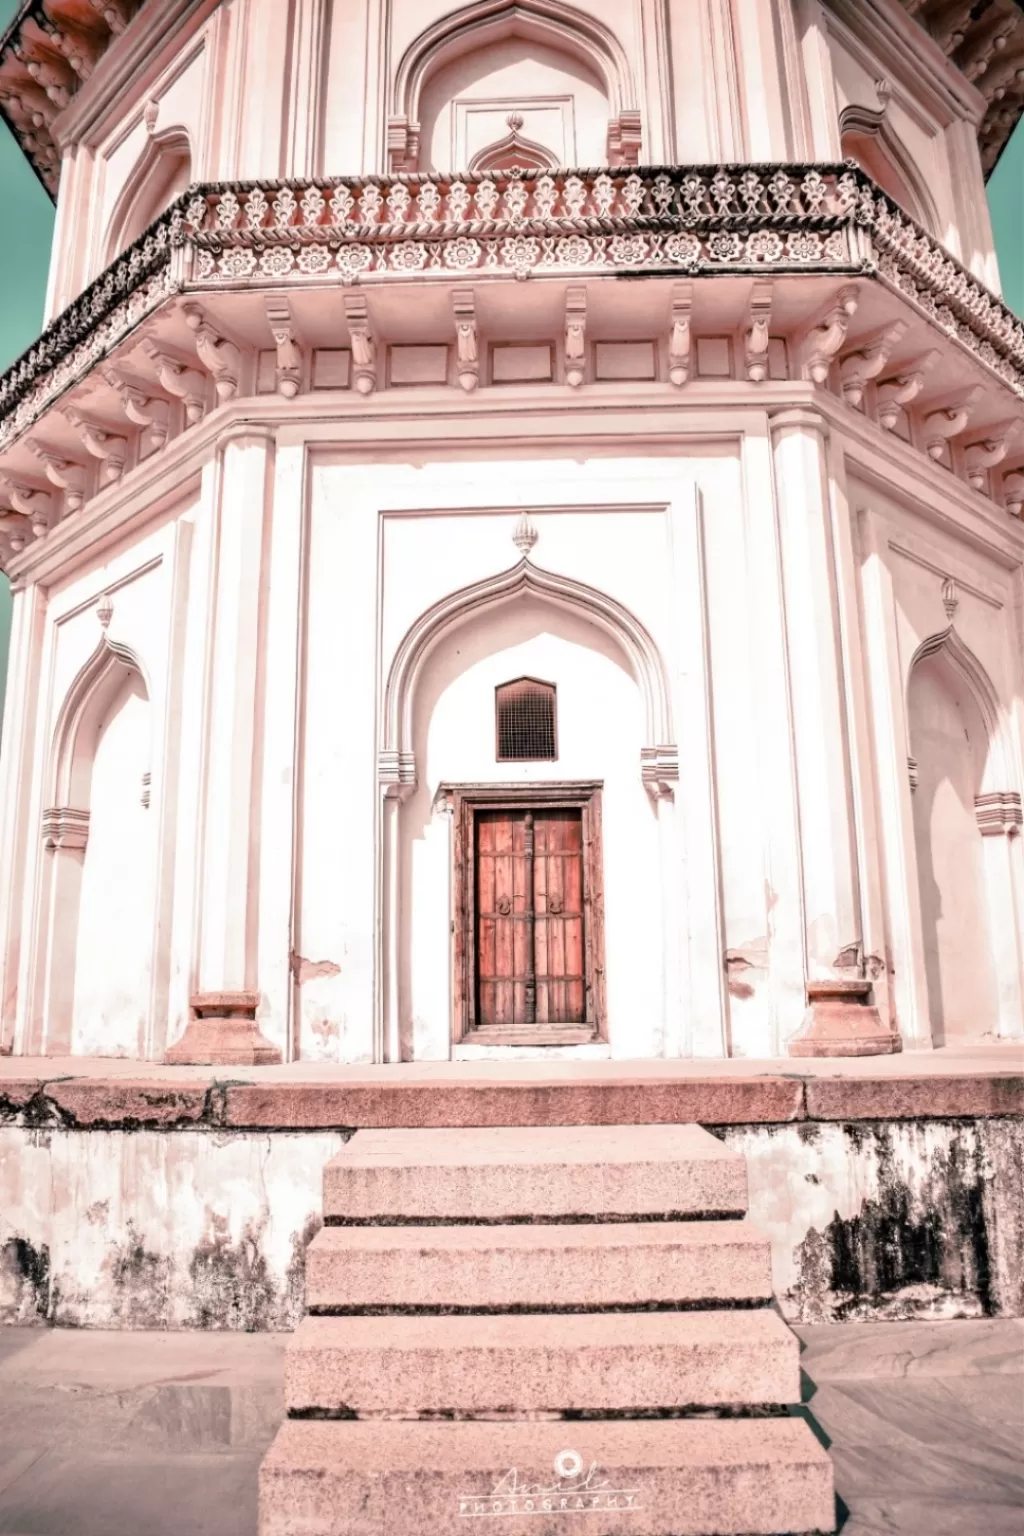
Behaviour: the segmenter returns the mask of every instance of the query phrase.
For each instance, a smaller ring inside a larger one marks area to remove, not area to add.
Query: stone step
[[[570,1514],[586,1514],[579,1527],[589,1536],[776,1536],[835,1531],[832,1462],[803,1419],[765,1418],[566,1423],[374,1423],[291,1421],[284,1424],[260,1469],[260,1536],[417,1536],[457,1536],[473,1517],[496,1519],[495,1528],[508,1534],[561,1532]]]
[[[324,1215],[328,1221],[364,1222],[609,1220],[645,1217],[736,1216],[748,1210],[745,1160],[697,1125],[597,1125],[589,1126],[359,1131],[327,1165],[324,1177]]]
[[[711,1406],[786,1404],[800,1401],[799,1343],[773,1309],[691,1312],[637,1312],[468,1316],[306,1317],[286,1350],[285,1393],[289,1411],[398,1416],[558,1413],[623,1413]]]
[[[306,1303],[312,1311],[369,1308],[419,1308],[481,1310],[500,1308],[567,1309],[713,1304],[717,1302],[768,1302],[772,1294],[770,1240],[745,1220],[717,1221],[458,1226],[324,1227],[307,1248]]]

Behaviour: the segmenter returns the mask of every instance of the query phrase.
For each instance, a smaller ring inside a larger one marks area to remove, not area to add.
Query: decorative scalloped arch
[[[626,54],[614,34],[600,21],[559,0],[478,0],[446,15],[425,29],[408,47],[397,68],[392,95],[394,120],[410,125],[418,124],[420,99],[426,77],[451,60],[502,35],[526,36],[574,55],[592,69],[604,83],[612,119],[634,110],[635,84]]]
[[[919,662],[940,652],[966,685],[978,707],[988,735],[988,745],[979,793],[1020,789],[1019,774],[1015,768],[1015,757],[1005,718],[995,689],[985,669],[951,624],[948,628],[925,639],[914,652],[908,668],[904,688],[904,716],[909,722],[910,714],[909,690],[915,669]]]
[[[449,594],[423,613],[407,631],[392,662],[384,695],[381,728],[381,753],[411,760],[413,706],[418,678],[426,657],[446,632],[473,614],[527,594],[564,609],[579,611],[614,639],[627,656],[642,695],[645,720],[645,749],[663,749],[674,742],[670,689],[661,654],[650,632],[628,609],[603,592],[565,576],[546,571],[525,558],[505,571]]]
[[[149,680],[140,657],[129,647],[104,634],[98,646],[71,684],[60,711],[54,731],[51,761],[51,805],[87,810],[95,744],[95,731],[106,707],[123,684],[126,673],[134,672],[139,676],[148,699],[152,697]]]

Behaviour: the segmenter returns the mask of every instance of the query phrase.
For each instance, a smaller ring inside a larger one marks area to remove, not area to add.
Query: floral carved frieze
[[[386,340],[378,338],[374,290],[410,291],[435,283],[448,290],[446,339],[454,343],[452,380],[468,392],[487,382],[477,295],[489,281],[563,281],[564,381],[579,389],[594,380],[588,285],[604,277],[667,275],[662,376],[678,389],[699,375],[699,296],[708,282],[737,277],[746,283],[737,332],[739,377],[756,384],[786,376],[833,389],[853,408],[906,437],[908,411],[915,414],[914,444],[979,490],[999,491],[1008,512],[1018,515],[1019,449],[1012,430],[1024,392],[1024,324],[901,211],[851,162],[829,165],[642,168],[513,172],[477,177],[409,175],[308,182],[236,183],[192,187],[70,305],[0,380],[0,563],[22,548],[223,402],[271,387],[290,401],[308,389],[310,345],[299,316],[306,295],[338,289],[345,330],[345,385],[367,398],[390,385]],[[246,293],[258,297],[269,350],[258,355],[231,317]],[[938,360],[951,345],[975,364],[975,381],[942,391]],[[887,293],[885,315],[864,303],[865,279]],[[779,305],[785,280],[816,278],[791,289],[799,304]],[[789,349],[773,374],[772,345]],[[1006,388],[1018,398],[992,403]]]

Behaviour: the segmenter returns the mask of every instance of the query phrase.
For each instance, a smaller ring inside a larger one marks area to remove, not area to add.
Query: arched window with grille
[[[527,677],[500,684],[496,689],[496,760],[501,761],[537,761],[557,759],[557,729],[556,688],[554,684]]]

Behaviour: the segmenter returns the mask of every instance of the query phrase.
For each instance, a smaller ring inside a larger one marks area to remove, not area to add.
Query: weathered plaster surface
[[[293,1327],[304,1308],[304,1247],[320,1222],[322,1168],[346,1138],[336,1133],[306,1135],[136,1131],[72,1131],[7,1127],[0,1130],[0,1322],[30,1322],[42,1318],[66,1326],[269,1330]]]
[[[320,1222],[322,1168],[350,1133],[202,1129],[69,1129],[19,1123],[0,1128],[0,1323],[42,1319],[66,1326],[262,1330],[293,1327],[303,1310],[304,1246]],[[1024,1315],[1024,1121],[1007,1116],[982,1119],[795,1123],[721,1128],[719,1135],[748,1161],[752,1220],[772,1236],[775,1293],[790,1320]]]
[[[785,1315],[793,1321],[814,1322],[864,1318],[1015,1316],[1024,1314],[1024,1121],[1011,1117],[969,1120],[877,1121],[726,1128],[721,1134],[728,1145],[747,1159],[752,1218],[772,1236],[774,1289]]]

